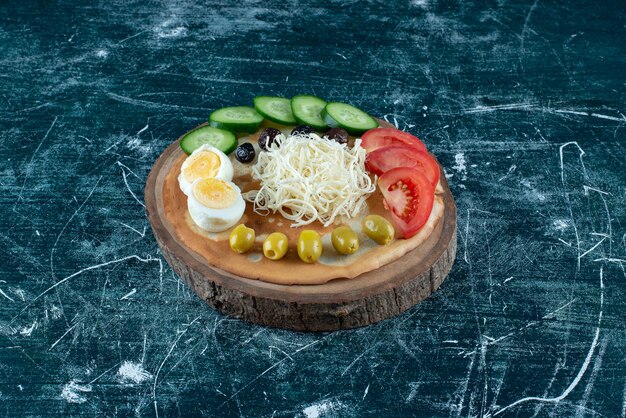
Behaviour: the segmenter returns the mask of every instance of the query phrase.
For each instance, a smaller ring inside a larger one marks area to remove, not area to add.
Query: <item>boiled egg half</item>
[[[192,186],[196,180],[206,178],[215,178],[230,182],[233,177],[233,167],[229,158],[221,151],[215,148],[205,144],[196,149],[183,163],[181,168],[181,172],[178,178],[180,187],[185,195],[190,196]]]
[[[192,185],[190,193],[188,197],[188,209],[192,219],[200,228],[210,232],[218,232],[223,231],[235,225],[242,218],[245,208],[245,203],[242,197],[240,189],[232,182],[216,178],[203,178],[195,180]]]

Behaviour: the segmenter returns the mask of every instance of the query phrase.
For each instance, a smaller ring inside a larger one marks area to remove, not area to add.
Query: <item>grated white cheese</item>
[[[369,176],[364,166],[366,151],[360,146],[361,140],[357,139],[353,148],[322,138],[315,134],[290,135],[279,144],[274,143],[268,151],[261,152],[257,162],[252,169],[253,178],[260,181],[262,188],[247,193],[243,198],[254,203],[254,212],[263,215],[277,212],[287,219],[293,221],[292,227],[298,227],[319,221],[325,226],[332,224],[337,217],[353,218],[363,209],[367,196],[375,191],[376,185]]]

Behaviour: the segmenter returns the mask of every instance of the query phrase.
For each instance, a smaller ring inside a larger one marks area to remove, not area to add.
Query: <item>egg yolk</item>
[[[186,180],[191,183],[200,178],[210,178],[214,177],[218,174],[221,164],[220,158],[215,152],[205,151],[195,155],[191,161],[187,164],[183,171],[183,175]]]
[[[206,178],[196,183],[193,190],[194,195],[201,204],[206,207],[216,209],[222,209],[227,208],[233,205],[237,197],[237,193],[229,184],[222,180],[213,178]]]

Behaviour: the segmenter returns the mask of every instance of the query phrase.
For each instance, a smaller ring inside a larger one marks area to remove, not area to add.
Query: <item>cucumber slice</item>
[[[296,121],[301,124],[309,125],[317,130],[324,131],[328,128],[321,115],[321,113],[327,104],[327,102],[319,97],[308,95],[299,95],[292,98],[291,103],[291,108]]]
[[[180,141],[180,146],[184,152],[188,155],[204,144],[210,145],[227,154],[228,154],[237,148],[237,137],[232,132],[220,129],[210,126],[202,126],[187,133]]]
[[[236,106],[219,109],[211,113],[209,117],[209,122],[211,126],[233,132],[247,132],[252,133],[257,131],[264,118],[253,108],[248,106]]]
[[[285,125],[295,125],[296,121],[291,110],[291,100],[286,98],[267,96],[258,96],[254,98],[254,106],[257,112],[269,120],[273,122]]]
[[[358,135],[368,130],[373,129],[378,127],[378,122],[371,116],[359,109],[351,105],[344,103],[332,102],[327,104],[322,112],[322,116],[326,124],[332,128],[339,127],[344,129],[353,135]]]

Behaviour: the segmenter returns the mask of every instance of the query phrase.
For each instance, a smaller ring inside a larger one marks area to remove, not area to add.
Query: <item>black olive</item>
[[[292,129],[291,134],[292,135],[305,135],[310,134],[315,132],[314,128],[310,126],[306,125],[297,125]]]
[[[332,128],[323,136],[329,139],[329,140],[333,140],[341,144],[345,144],[348,142],[349,136],[348,132],[344,129],[340,128]]]
[[[258,143],[261,149],[267,151],[271,145],[275,142],[277,137],[283,133],[279,130],[274,128],[268,127],[270,128],[264,128],[259,136]]]
[[[254,160],[255,156],[255,151],[253,145],[249,143],[243,143],[236,148],[235,152],[235,156],[238,161],[242,163],[248,163]]]

